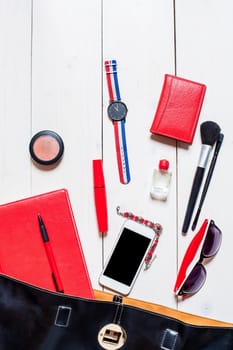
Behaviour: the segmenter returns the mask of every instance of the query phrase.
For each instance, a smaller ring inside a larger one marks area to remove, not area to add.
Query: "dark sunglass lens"
[[[200,289],[203,285],[205,281],[206,277],[206,271],[204,267],[200,264],[199,263],[194,266],[194,267],[187,278],[178,294],[180,295],[185,294],[193,294],[199,291]]]
[[[215,255],[219,249],[221,244],[222,236],[220,229],[215,225],[213,221],[211,221],[206,235],[205,240],[203,244],[202,253],[201,251],[202,256],[207,258]]]

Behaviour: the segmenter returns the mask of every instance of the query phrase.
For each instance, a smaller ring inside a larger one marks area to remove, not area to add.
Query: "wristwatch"
[[[105,68],[108,88],[109,94],[110,103],[107,109],[108,115],[112,121],[114,126],[114,131],[116,151],[118,168],[120,182],[123,184],[126,184],[130,182],[130,174],[127,149],[125,127],[125,119],[128,111],[127,107],[125,103],[121,101],[117,72],[117,64],[116,60],[109,60],[105,62]]]

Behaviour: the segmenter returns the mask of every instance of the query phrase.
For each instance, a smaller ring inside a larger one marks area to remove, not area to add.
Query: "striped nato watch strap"
[[[125,119],[120,120],[113,120],[115,141],[117,159],[118,169],[120,181],[122,184],[126,184],[130,182],[130,174],[128,156],[126,139],[125,126]],[[105,63],[105,67],[107,82],[108,89],[110,102],[111,103],[115,101],[121,101],[117,72],[117,64],[116,60],[106,60]]]

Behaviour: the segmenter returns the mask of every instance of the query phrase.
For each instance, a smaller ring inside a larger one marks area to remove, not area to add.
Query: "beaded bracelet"
[[[130,212],[121,212],[120,210],[120,206],[117,206],[116,210],[118,215],[119,215],[127,219],[129,219],[137,222],[151,228],[155,233],[156,235],[154,240],[145,258],[145,266],[144,270],[147,270],[151,265],[153,261],[153,256],[154,252],[159,240],[162,230],[162,226],[158,223],[154,223],[141,217],[142,216],[137,216]]]

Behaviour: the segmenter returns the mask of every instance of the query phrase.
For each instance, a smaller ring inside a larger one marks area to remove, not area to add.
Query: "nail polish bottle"
[[[155,199],[165,201],[167,198],[169,191],[169,187],[171,179],[171,172],[168,171],[169,167],[169,161],[165,159],[163,159],[159,161],[159,165],[158,169],[154,169],[153,173],[152,184],[150,194],[153,199]]]

